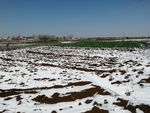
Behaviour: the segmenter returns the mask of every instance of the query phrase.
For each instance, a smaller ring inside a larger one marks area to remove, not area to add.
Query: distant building
[[[25,42],[30,43],[34,41],[34,37],[30,36],[32,37],[24,37],[25,41]]]

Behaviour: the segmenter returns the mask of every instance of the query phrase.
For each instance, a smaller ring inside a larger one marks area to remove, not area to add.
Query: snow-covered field
[[[150,49],[125,49],[91,48],[58,47],[37,47],[35,48],[0,52],[0,112],[5,113],[15,113],[19,112],[24,113],[66,113],[109,113],[150,113]]]

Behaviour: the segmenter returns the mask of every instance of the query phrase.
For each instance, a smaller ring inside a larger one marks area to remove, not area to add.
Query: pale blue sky
[[[72,35],[81,37],[102,36],[135,36],[150,35],[150,0],[0,0],[0,35],[16,35],[20,34],[22,35],[45,34],[56,35],[60,36],[72,34]]]

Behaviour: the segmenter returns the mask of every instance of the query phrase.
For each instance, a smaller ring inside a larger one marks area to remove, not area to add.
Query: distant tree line
[[[52,35],[40,35],[36,36],[36,37],[34,41],[35,42],[44,43],[57,42],[60,40],[60,37],[59,37]]]
[[[30,43],[28,42],[33,43],[55,43],[65,40],[72,39],[73,37],[73,35],[64,36],[60,37],[62,36],[48,35],[39,35],[27,36],[23,36],[17,35],[19,36],[15,36],[9,37],[9,36],[6,38],[0,38],[0,42],[5,42],[3,43],[7,42],[5,43],[9,42],[14,43]]]

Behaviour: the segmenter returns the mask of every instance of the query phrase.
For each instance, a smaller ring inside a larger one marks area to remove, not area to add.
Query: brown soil
[[[138,73],[139,74],[143,74],[144,73],[141,69]]]
[[[124,70],[119,70],[122,76],[123,75],[127,72]]]
[[[23,93],[28,94],[32,94],[39,93],[35,90],[38,90],[50,89],[55,88],[62,88],[72,86],[81,86],[89,84],[91,84],[91,82],[87,81],[79,81],[81,82],[69,83],[66,85],[57,85],[50,87],[39,87],[35,88],[21,89],[14,89],[0,90],[0,97],[7,97],[13,95],[17,95]]]
[[[93,106],[102,106],[102,104],[95,101],[94,100]]]
[[[37,54],[46,55],[50,55],[56,57],[61,57],[65,56],[70,57],[84,57],[80,55],[73,55],[61,54],[48,53],[37,52],[33,51],[27,51],[27,53]]]
[[[92,108],[92,110],[84,112],[85,113],[109,113],[108,110],[104,110],[99,108],[95,106]]]
[[[142,105],[136,105],[134,106],[128,103],[130,102],[127,100],[123,100],[125,99],[118,98],[117,101],[119,102],[114,102],[113,104],[123,107],[125,108],[123,109],[126,109],[132,112],[132,113],[136,113],[136,109],[138,108],[144,112],[145,113],[150,113],[150,106],[148,105],[140,104]]]
[[[33,80],[40,81],[46,81],[44,80],[52,81],[56,81],[56,79],[44,78],[37,78]]]
[[[16,101],[19,101],[23,99],[23,97],[22,99],[20,95],[19,95],[17,96],[16,97]]]
[[[57,113],[57,112],[53,110],[51,113]]]
[[[124,62],[126,64],[138,65],[137,64],[139,63],[137,61],[129,60]]]
[[[130,80],[125,80],[127,81],[119,81],[113,82],[110,84],[120,84],[128,82],[130,82]]]
[[[118,70],[112,69],[114,70],[97,70],[93,69],[85,68],[78,67],[69,65],[70,66],[64,65],[57,65],[46,63],[37,64],[30,61],[18,60],[20,59],[12,60],[14,59],[0,57],[2,59],[6,61],[14,61],[27,62],[29,64],[31,64],[37,66],[45,66],[56,67],[63,68],[74,69],[82,71],[91,72],[96,72],[97,74],[106,73],[104,72],[113,73],[117,71]],[[29,53],[35,53],[31,51],[30,51]],[[49,54],[47,53],[41,53],[44,54]],[[39,52],[34,52],[37,53]]]
[[[84,68],[73,66],[67,66],[63,65],[65,66],[51,64],[46,63],[42,63],[40,64],[34,64],[36,65],[43,66],[47,66],[56,67],[63,68],[74,69],[87,72],[96,72],[97,74],[106,73],[104,72],[113,73],[117,71],[118,70],[112,69],[114,70],[97,70],[88,68]]]
[[[17,95],[22,93],[29,94],[33,94],[38,93],[36,91],[32,90],[24,90],[20,89],[20,92],[18,88],[17,90],[15,89],[11,89],[9,90],[0,90],[0,97],[6,97],[14,95]]]
[[[0,59],[7,61],[15,61],[9,58],[0,57]]]
[[[12,99],[12,97],[8,97],[3,100],[8,100]]]
[[[102,88],[98,86],[94,86],[94,87],[80,91],[81,92],[71,92],[64,94],[67,96],[59,96],[59,93],[54,93],[52,96],[52,98],[48,98],[48,97],[44,95],[40,95],[34,98],[32,99],[37,102],[49,104],[53,104],[61,102],[76,101],[74,100],[90,97],[96,95],[94,94],[106,95],[110,95],[110,93],[106,91]]]
[[[0,113],[3,113],[9,110],[2,110],[4,111],[0,111]]]
[[[150,77],[146,79],[142,79],[139,83],[138,81],[138,84],[143,83],[150,83]]]
[[[146,66],[146,67],[150,67],[150,64],[149,64],[147,65]]]
[[[47,66],[56,67],[60,67],[57,65],[44,63],[40,63],[42,64],[36,64],[38,65],[43,66]]]
[[[94,71],[96,72],[96,74],[109,73],[113,73],[118,71],[115,69],[111,69],[113,70],[98,70]]]
[[[103,78],[107,78],[105,77],[110,76],[110,74],[104,74],[99,77]]]
[[[87,104],[89,104],[94,100],[92,99],[88,99],[84,102]]]

